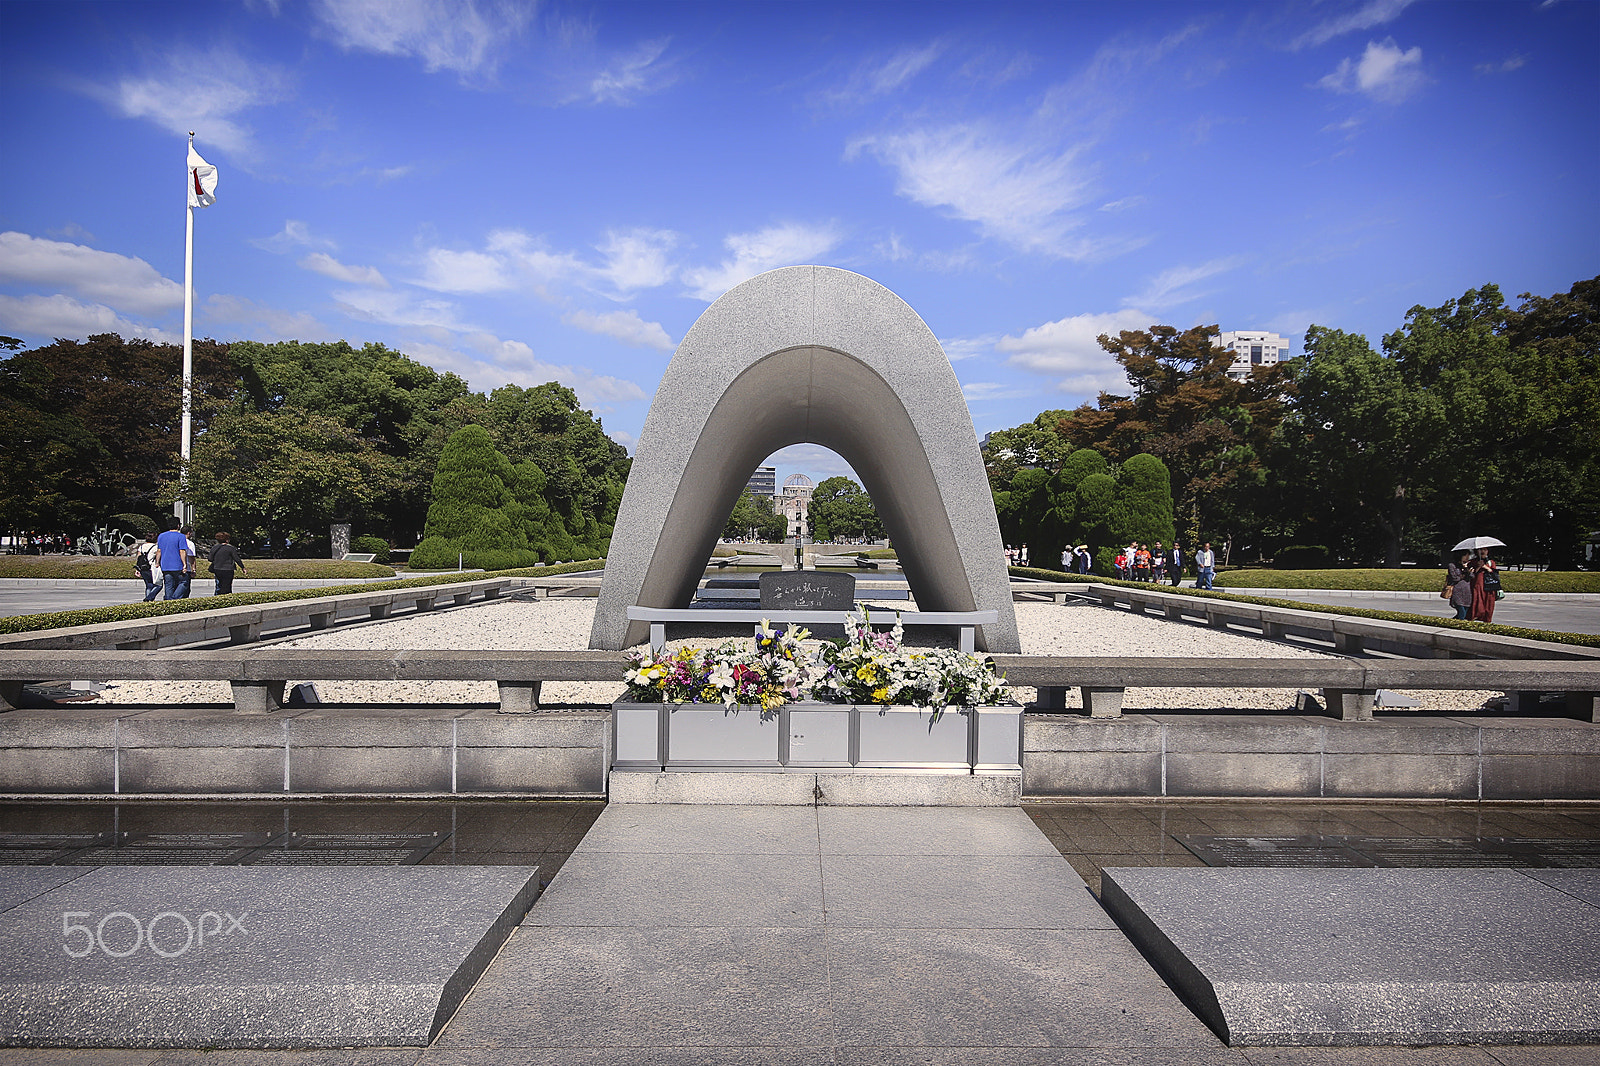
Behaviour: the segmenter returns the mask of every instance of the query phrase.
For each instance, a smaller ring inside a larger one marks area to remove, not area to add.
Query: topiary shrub
[[[156,520],[146,515],[128,513],[109,516],[104,523],[107,528],[114,529],[148,539],[153,539],[160,532],[160,527]]]
[[[371,536],[363,536],[352,539],[349,551],[353,553],[360,554],[374,554],[373,563],[386,564],[390,562],[390,552],[391,548],[388,542],[382,538]]]

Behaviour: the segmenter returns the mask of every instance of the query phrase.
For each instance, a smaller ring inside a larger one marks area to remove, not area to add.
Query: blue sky
[[[197,337],[380,341],[482,389],[557,380],[569,385],[631,449],[674,345],[719,293],[766,268],[818,262],[862,272],[903,296],[947,347],[980,435],[1121,386],[1119,369],[1093,342],[1098,333],[1159,323],[1276,330],[1296,341],[1311,322],[1381,337],[1416,303],[1435,305],[1489,281],[1515,294],[1557,292],[1600,272],[1600,2],[1368,0],[1264,3],[535,3],[408,0],[0,3],[0,137],[13,147],[0,177],[0,331],[34,344],[103,332],[181,341],[186,130],[219,173],[216,205],[196,212]],[[779,476],[844,472],[833,453],[803,445],[778,455]]]

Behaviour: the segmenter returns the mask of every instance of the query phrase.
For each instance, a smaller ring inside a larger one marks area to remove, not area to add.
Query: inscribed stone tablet
[[[761,609],[823,610],[849,610],[854,608],[855,578],[852,574],[811,571],[764,572],[759,578]]]

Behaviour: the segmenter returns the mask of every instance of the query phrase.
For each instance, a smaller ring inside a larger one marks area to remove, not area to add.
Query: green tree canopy
[[[836,476],[824,480],[816,486],[811,498],[808,511],[819,539],[847,539],[862,538],[876,540],[884,536],[884,529],[870,496],[860,485],[848,478]]]
[[[74,532],[91,527],[115,512],[156,515],[171,503],[160,491],[176,472],[181,425],[182,349],[103,333],[82,342],[61,339],[41,348],[17,353],[0,362],[0,519],[11,528]],[[224,347],[211,340],[196,340],[192,350],[194,368],[192,418],[197,440],[234,390],[234,377]]]

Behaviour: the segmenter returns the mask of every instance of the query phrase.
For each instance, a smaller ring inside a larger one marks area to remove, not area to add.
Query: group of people
[[[1461,551],[1455,560],[1448,565],[1445,587],[1441,594],[1455,610],[1455,619],[1492,622],[1496,601],[1503,595],[1498,566],[1486,551],[1479,553]]]
[[[1175,542],[1169,550],[1158,540],[1153,549],[1144,543],[1134,542],[1119,551],[1114,561],[1118,577],[1124,580],[1158,583],[1170,582],[1173,587],[1181,583],[1186,560],[1180,546]]]
[[[167,520],[167,530],[153,540],[142,539],[133,547],[134,569],[147,585],[142,601],[185,599],[189,597],[201,554],[192,538],[193,527],[181,524],[176,517]],[[215,595],[230,594],[235,573],[246,573],[242,558],[227,532],[217,532],[215,536],[216,544],[209,550],[209,561],[215,581]]]

